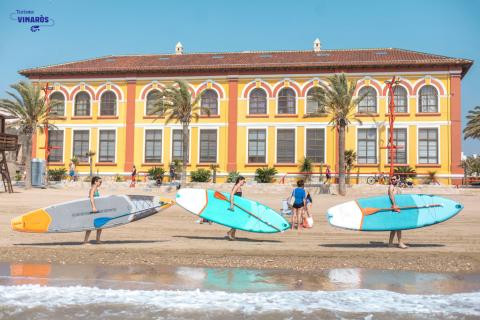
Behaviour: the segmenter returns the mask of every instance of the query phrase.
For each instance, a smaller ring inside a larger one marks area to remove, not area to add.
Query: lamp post
[[[46,168],[45,175],[45,184],[49,183],[48,182],[48,159],[50,152],[51,149],[59,149],[59,147],[55,147],[49,146],[49,134],[48,129],[49,125],[48,121],[50,116],[49,92],[50,91],[54,90],[53,86],[49,86],[49,85],[48,81],[45,86],[42,90],[43,91],[45,95],[46,115],[44,125],[44,130],[45,140],[44,147],[40,148],[45,150],[45,170]]]

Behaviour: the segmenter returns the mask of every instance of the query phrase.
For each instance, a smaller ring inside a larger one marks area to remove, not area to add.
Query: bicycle
[[[386,177],[384,174],[380,173],[381,174],[376,174],[373,176],[371,176],[367,177],[367,184],[372,185],[376,183],[383,184],[385,184],[386,178]]]

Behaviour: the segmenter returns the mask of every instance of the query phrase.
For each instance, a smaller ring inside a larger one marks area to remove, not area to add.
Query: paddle
[[[258,216],[254,214],[242,207],[237,204],[234,203],[235,206],[244,211],[248,214],[252,216],[258,220],[269,226],[273,228],[279,232],[284,232],[271,224],[258,217]],[[215,198],[229,202],[231,201],[229,200],[228,200],[226,196],[225,196],[219,192],[215,191],[214,196]]]
[[[394,209],[390,207],[391,208],[365,208],[361,209],[363,214],[366,215],[370,215],[374,214],[378,212],[385,211],[390,211]],[[440,204],[426,204],[428,205],[418,206],[412,206],[398,207],[399,210],[412,209],[417,209],[435,207],[440,207],[444,205]]]
[[[138,212],[129,212],[131,213],[124,214],[114,217],[102,217],[94,219],[94,227],[97,229],[103,226],[109,222],[109,221],[123,217],[136,213]],[[161,203],[161,205],[155,206],[153,206],[147,209],[141,211],[144,211],[157,208],[162,206],[166,203]]]

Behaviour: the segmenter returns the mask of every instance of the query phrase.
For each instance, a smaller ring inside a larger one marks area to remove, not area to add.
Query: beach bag
[[[313,226],[313,217],[311,216],[309,217],[307,217],[303,219],[303,228],[312,228]]]
[[[291,193],[293,194],[289,197],[288,201],[288,205],[291,207],[293,207],[293,206],[295,202],[294,192]]]

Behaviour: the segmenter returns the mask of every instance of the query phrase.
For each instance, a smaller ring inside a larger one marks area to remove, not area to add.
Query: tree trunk
[[[339,182],[338,186],[340,195],[345,196],[346,194],[345,173],[345,126],[339,126],[339,132],[338,130],[339,137],[338,141],[339,159],[338,158],[339,164]]]
[[[181,184],[185,185],[187,181],[187,169],[189,145],[189,123],[187,122],[182,124],[183,143],[182,150],[182,163]]]
[[[32,134],[26,134],[25,139],[25,147],[24,151],[25,161],[25,188],[29,190],[32,186],[32,170],[31,166],[32,156]]]

